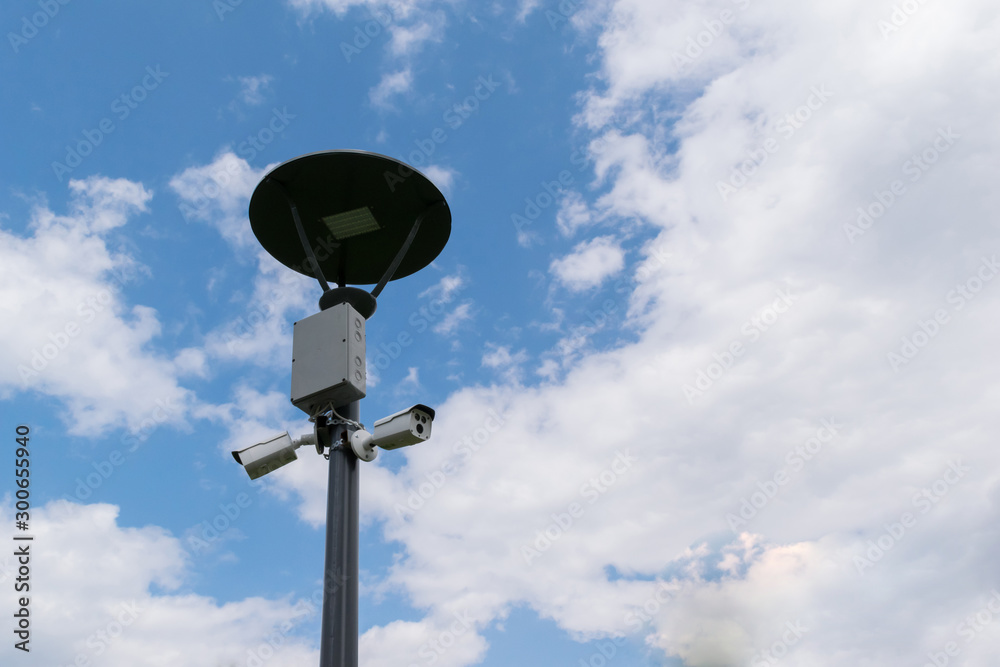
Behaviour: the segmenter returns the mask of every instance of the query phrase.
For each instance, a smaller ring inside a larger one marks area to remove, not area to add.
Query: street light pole
[[[314,420],[317,450],[329,454],[326,541],[320,651],[320,667],[358,667],[359,462],[375,459],[375,445],[390,450],[428,440],[435,411],[420,404],[375,422],[372,434],[361,429],[359,399],[366,396],[365,323],[375,312],[379,295],[388,282],[406,277],[428,266],[443,249],[451,233],[452,214],[442,193],[427,177],[400,161],[364,151],[324,151],[300,156],[271,169],[254,190],[249,207],[250,228],[264,249],[275,259],[299,273],[318,280],[323,290],[318,313],[294,323],[291,402]],[[294,441],[286,434],[232,453],[253,480],[293,461],[303,440]],[[376,285],[371,292],[347,285]],[[327,252],[320,257],[312,246],[321,245]],[[326,276],[337,284],[332,290]]]
[[[329,434],[329,463],[324,580],[324,595],[321,630],[320,667],[358,667],[358,582],[359,560],[359,471],[358,460],[349,443],[350,429],[345,423],[325,426]],[[360,403],[355,401],[334,411],[348,420],[359,422]]]

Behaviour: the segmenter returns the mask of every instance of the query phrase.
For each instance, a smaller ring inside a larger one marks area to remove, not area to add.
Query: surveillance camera
[[[252,481],[297,459],[295,450],[304,444],[315,443],[315,435],[307,435],[293,442],[288,433],[284,432],[269,439],[246,448],[232,453],[237,462],[243,465]]]
[[[375,422],[373,432],[373,443],[379,447],[389,450],[412,445],[427,440],[431,434],[431,427],[435,414],[434,410],[424,405],[419,404]]]

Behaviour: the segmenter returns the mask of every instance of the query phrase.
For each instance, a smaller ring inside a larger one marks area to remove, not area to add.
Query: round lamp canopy
[[[451,214],[444,196],[427,177],[400,161],[370,152],[347,150],[335,150],[306,154],[283,163],[271,170],[257,186],[250,201],[249,216],[252,230],[264,249],[282,264],[304,275],[323,280],[313,270],[303,239],[310,245],[323,276],[339,285],[379,283],[398,261],[388,279],[393,280],[411,275],[431,263],[444,248],[451,232]],[[302,230],[296,229],[296,209]]]

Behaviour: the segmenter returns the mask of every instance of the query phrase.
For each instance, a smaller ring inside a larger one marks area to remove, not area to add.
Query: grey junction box
[[[365,339],[365,319],[348,303],[342,303],[294,323],[291,395],[291,402],[312,417],[331,404],[338,408],[366,396]]]

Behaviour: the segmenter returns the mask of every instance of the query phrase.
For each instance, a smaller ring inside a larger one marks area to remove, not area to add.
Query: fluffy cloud
[[[466,322],[472,320],[475,316],[472,310],[473,306],[473,302],[467,300],[457,306],[442,317],[441,321],[434,325],[433,332],[443,335],[452,335]]]
[[[437,165],[431,165],[426,167],[422,170],[429,180],[437,186],[447,194],[449,193],[453,186],[457,175],[456,171],[450,168]]]
[[[307,619],[315,620],[319,608],[309,600],[292,601],[255,598],[221,604],[210,598],[184,592],[187,556],[179,541],[164,530],[154,527],[131,528],[118,525],[118,507],[104,504],[83,505],[58,500],[33,511],[31,616],[33,627],[31,657],[39,665],[101,664],[110,667],[149,663],[151,654],[167,664],[215,667],[220,664],[245,664],[254,655],[273,665],[291,666],[318,661],[318,652],[296,635],[298,625]],[[0,651],[7,664],[12,664],[22,655],[8,641]],[[9,526],[14,520],[11,504],[0,505],[0,519]],[[2,579],[11,579],[13,572],[5,571]]]
[[[512,354],[509,347],[492,344],[487,344],[487,351],[483,354],[482,361],[483,366],[493,369],[499,373],[506,379],[513,384],[517,383],[522,378],[522,365],[529,359],[526,350],[520,350]]]
[[[247,205],[254,189],[261,179],[275,164],[268,165],[259,170],[250,166],[246,160],[229,150],[224,150],[209,164],[189,167],[171,179],[170,186],[181,200],[180,210],[186,219],[206,222],[213,225],[226,240],[238,248],[248,248],[256,245],[247,217]]]
[[[460,272],[442,277],[436,284],[426,289],[418,295],[423,298],[429,296],[444,303],[450,302],[455,294],[466,286],[467,281]]]
[[[189,357],[177,363],[153,347],[161,328],[155,309],[143,305],[127,306],[121,295],[123,287],[144,278],[148,272],[126,252],[109,247],[109,236],[133,216],[145,212],[152,195],[140,183],[99,177],[70,181],[71,199],[68,214],[58,215],[41,202],[31,212],[30,237],[0,229],[0,278],[3,315],[0,321],[0,385],[5,391],[30,389],[57,398],[68,407],[69,433],[95,435],[115,426],[138,428],[150,421],[181,423],[195,399],[176,379],[190,368]]]
[[[234,251],[244,256],[251,252],[259,267],[246,311],[209,333],[204,344],[205,352],[220,359],[274,366],[287,363],[291,345],[291,328],[288,322],[289,316],[302,316],[309,313],[319,295],[316,282],[292,271],[280,264],[261,248],[252,234],[247,213],[250,197],[263,176],[276,165],[270,165],[258,170],[230,151],[222,151],[211,163],[189,167],[171,179],[170,184],[180,201],[180,208],[186,217],[212,225],[232,247]]]
[[[447,22],[443,11],[436,11],[425,15],[411,26],[395,25],[390,27],[392,37],[389,47],[391,53],[395,56],[410,56],[418,52],[427,41],[442,42]]]
[[[561,201],[557,216],[557,226],[564,236],[572,236],[579,229],[587,227],[594,222],[592,213],[583,197],[578,193],[570,191]]]
[[[994,186],[997,179],[996,66],[992,54],[1000,29],[993,6],[980,0],[948,5],[921,4],[901,18],[891,6],[851,1],[827,5],[621,0],[578,10],[574,23],[600,31],[596,84],[581,94],[580,128],[591,132],[597,200],[570,202],[558,224],[567,235],[585,231],[592,220],[642,220],[645,242],[634,249],[605,235],[583,241],[551,271],[571,289],[597,289],[612,272],[627,273],[634,292],[615,296],[636,341],[594,354],[565,343],[574,360],[560,379],[549,365],[547,385],[523,387],[514,375],[498,386],[463,388],[439,406],[433,443],[400,452],[407,464],[394,472],[378,461],[363,469],[362,508],[402,550],[382,588],[404,592],[425,618],[373,628],[362,638],[362,653],[373,664],[405,664],[449,631],[453,648],[434,654],[441,665],[474,664],[484,656],[483,628],[523,604],[579,639],[622,632],[694,667],[780,657],[783,664],[918,664],[955,641],[968,665],[990,665],[999,646],[995,624],[979,630],[964,620],[985,607],[996,586],[997,515],[996,374],[992,368],[998,299]],[[156,553],[97,612],[76,597],[60,605],[106,616],[122,598],[147,594],[150,581],[169,589],[183,577],[177,545],[159,530],[121,537],[107,506],[67,510],[73,521],[51,523],[79,542],[72,526],[87,526],[126,554]],[[261,173],[225,153],[212,165],[187,170],[171,183],[178,194],[237,247],[249,248],[244,203]],[[185,596],[160,595],[150,606],[172,605],[186,614],[156,616],[164,628],[226,639],[211,657],[252,644],[292,611],[267,601],[232,607]],[[144,208],[148,195],[130,183],[77,185],[83,205],[58,231],[95,248],[71,275],[92,276],[96,288],[120,258],[107,250],[99,236]],[[16,239],[5,267],[35,256],[27,293],[48,296],[62,260],[83,261],[38,222],[33,240]],[[225,412],[235,447],[282,423],[285,396],[239,389]],[[274,488],[299,492],[301,518],[317,526],[324,519],[325,477],[320,466],[290,466],[274,474]],[[133,353],[156,334],[155,317],[142,310],[113,323]],[[250,340],[246,358],[261,359],[288,341],[277,323]],[[497,346],[483,360],[500,369],[529,361]],[[257,297],[277,288],[277,271],[262,260]],[[136,353],[169,389],[174,369]],[[236,636],[222,618],[253,620],[254,636]],[[184,372],[197,372],[204,361],[187,351],[174,363]],[[83,636],[65,638],[53,660],[68,661]],[[283,315],[303,306],[290,288],[274,311]],[[368,2],[298,2],[339,12]],[[230,177],[217,196],[205,191],[221,167]],[[447,328],[472,315],[468,302],[453,311]],[[458,289],[453,280],[436,288],[446,302]],[[219,331],[208,352],[222,357],[225,341]],[[116,648],[132,664],[130,633]],[[77,387],[53,384],[48,390],[67,396]],[[144,646],[160,646],[161,635],[143,635]],[[208,620],[191,629],[182,620],[193,616]]]
[[[549,269],[560,282],[572,291],[583,291],[598,286],[608,277],[620,272],[624,267],[624,251],[612,236],[603,236],[586,241],[575,246],[571,254],[553,261]]]
[[[377,86],[372,89],[369,95],[372,105],[377,108],[392,109],[391,99],[396,96],[407,92],[412,89],[413,79],[411,70],[407,68],[394,72],[385,74]]]
[[[911,4],[912,12],[856,1],[827,5],[618,0],[601,16],[580,17],[601,28],[599,84],[583,93],[579,122],[601,141],[592,154],[600,195],[592,209],[607,219],[641,219],[650,237],[630,271],[635,289],[622,305],[639,340],[617,349],[581,356],[561,381],[535,388],[478,388],[459,391],[439,408],[434,447],[413,448],[400,472],[367,466],[363,502],[403,549],[386,585],[403,589],[432,618],[463,610],[482,625],[524,603],[578,638],[626,632],[693,667],[781,657],[782,664],[919,664],[954,641],[969,664],[988,665],[999,645],[993,626],[975,631],[963,620],[985,606],[998,582],[987,555],[996,549],[997,452],[994,446],[996,375],[990,366],[998,300],[993,185],[997,181],[996,68],[987,54],[1000,33],[997,14],[986,1],[955,5]],[[416,628],[409,624],[373,629],[370,636],[407,638]]]
[[[240,84],[240,99],[247,105],[254,106],[262,104],[273,80],[273,76],[266,74],[262,74],[255,76],[242,76],[237,78]]]

